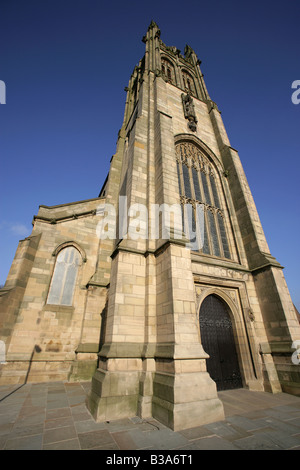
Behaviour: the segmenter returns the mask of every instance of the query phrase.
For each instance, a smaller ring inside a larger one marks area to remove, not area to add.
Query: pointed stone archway
[[[236,347],[233,330],[232,322],[229,314],[227,305],[220,298],[213,294],[206,297],[202,303],[199,313],[200,331],[202,344],[209,357],[206,362],[207,364],[207,370],[211,377],[216,383],[218,391],[238,388],[242,388],[243,386]]]
[[[203,289],[201,294],[198,298],[197,308],[198,316],[198,321],[200,341],[202,342],[203,330],[201,335],[200,314],[200,310],[203,303],[208,296],[212,295],[218,298],[223,304],[231,322],[234,341],[242,383],[242,387],[248,388],[249,390],[264,391],[262,372],[260,368],[260,362],[258,356],[257,346],[253,340],[253,326],[248,318],[243,311],[243,307],[238,301],[234,301],[226,290],[216,286]],[[209,354],[205,349],[204,344],[203,349]],[[238,290],[236,295],[239,295]]]

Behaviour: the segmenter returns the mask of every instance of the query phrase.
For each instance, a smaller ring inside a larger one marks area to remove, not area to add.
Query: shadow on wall
[[[30,361],[29,359],[29,364],[26,375],[24,383],[8,394],[2,398],[1,397],[0,402],[4,401],[7,397],[11,396],[14,393],[19,390],[25,385],[27,384],[28,379],[30,372],[34,353],[39,353],[43,350],[37,345],[35,345],[31,354]],[[5,364],[5,343],[2,341],[0,341],[0,364]],[[4,345],[4,361],[2,361],[3,355],[3,343]]]

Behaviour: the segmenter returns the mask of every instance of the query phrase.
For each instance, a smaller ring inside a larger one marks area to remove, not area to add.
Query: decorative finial
[[[153,21],[155,20],[151,20],[151,22],[148,28],[148,30],[151,28],[157,27],[159,29],[158,25]]]

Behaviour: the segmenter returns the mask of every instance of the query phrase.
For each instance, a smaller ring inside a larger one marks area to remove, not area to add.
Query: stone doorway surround
[[[215,295],[221,299],[227,305],[229,314],[232,322],[234,336],[240,369],[242,377],[243,387],[253,391],[270,391],[274,393],[282,392],[272,358],[269,358],[270,362],[267,369],[267,380],[263,373],[263,363],[262,356],[260,352],[260,343],[256,331],[260,326],[262,334],[261,341],[266,341],[261,319],[256,313],[255,317],[250,307],[248,290],[245,281],[231,281],[224,279],[220,280],[214,279],[214,284],[212,287],[212,279],[207,279],[203,276],[197,276],[195,279],[195,285],[197,312],[200,338],[201,338],[199,320],[199,314],[201,305],[204,299],[210,295]]]

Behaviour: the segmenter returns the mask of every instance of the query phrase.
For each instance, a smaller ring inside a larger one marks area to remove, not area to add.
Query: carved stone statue
[[[183,92],[181,96],[182,100],[184,113],[185,118],[190,122],[188,122],[188,126],[194,133],[196,130],[197,121],[194,107],[193,98],[188,94],[186,94],[186,96]]]

